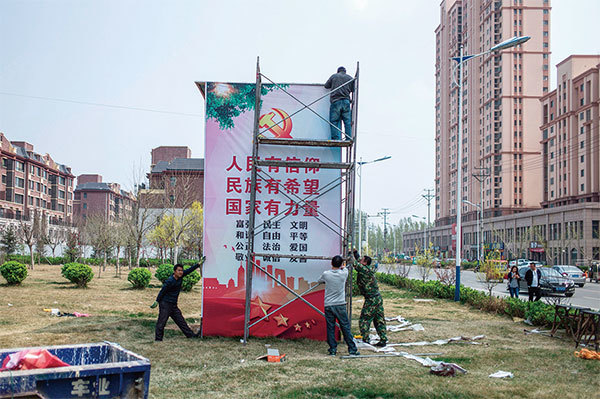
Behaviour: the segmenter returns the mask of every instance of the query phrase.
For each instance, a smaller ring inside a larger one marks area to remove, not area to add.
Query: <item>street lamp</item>
[[[463,162],[462,155],[462,116],[463,112],[462,95],[463,65],[467,60],[498,51],[513,47],[524,43],[530,39],[530,36],[525,36],[519,37],[515,36],[494,46],[488,50],[482,53],[471,55],[464,55],[462,43],[460,46],[460,57],[451,57],[451,59],[457,62],[458,74],[458,115],[457,138],[458,153],[457,160],[457,175],[456,198],[456,268],[455,301],[460,301],[460,273],[461,259],[462,229],[462,166]]]
[[[362,166],[368,164],[383,161],[391,158],[391,156],[386,156],[370,161],[362,161],[362,156],[359,162],[357,162],[358,166],[359,184],[359,231],[358,237],[360,250],[362,252],[363,248],[362,231]]]
[[[479,266],[481,258],[481,228],[481,223],[483,219],[483,213],[482,209],[483,209],[481,204],[475,204],[468,200],[463,200],[463,202],[475,207],[480,210],[479,211],[478,219],[477,224],[477,238],[478,242],[477,253],[478,266]]]
[[[427,248],[429,245],[428,236],[427,238],[428,228],[429,226],[427,225],[425,229],[424,239],[423,244],[423,250],[427,249]],[[427,220],[427,218],[415,215],[413,215],[411,216],[418,219]]]

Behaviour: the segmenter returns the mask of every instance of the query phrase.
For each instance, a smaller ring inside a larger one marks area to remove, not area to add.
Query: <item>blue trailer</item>
[[[42,398],[46,399],[87,398],[129,398],[144,399],[148,398],[148,392],[151,366],[149,360],[125,349],[116,344],[105,341],[104,343],[54,346],[34,348],[0,349],[0,365],[9,354],[26,349],[46,349],[51,353],[70,365],[69,367],[0,372],[0,398]]]

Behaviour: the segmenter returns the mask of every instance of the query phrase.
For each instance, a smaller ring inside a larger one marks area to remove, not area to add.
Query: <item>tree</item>
[[[36,254],[40,263],[42,258],[46,255],[46,249],[45,247],[48,241],[48,224],[47,219],[44,214],[41,214],[38,225],[38,228],[36,234],[36,244],[35,242]]]
[[[29,268],[33,270],[35,262],[35,254],[33,250],[34,246],[38,241],[40,237],[41,233],[40,220],[40,215],[36,209],[33,213],[33,217],[31,222],[22,219],[19,223],[19,234],[22,240],[27,246],[29,250],[30,256],[30,264]]]
[[[66,233],[64,229],[54,228],[56,229],[49,230],[46,239],[46,244],[49,245],[52,252],[52,257],[55,257],[55,249],[66,241]]]
[[[3,252],[7,255],[11,255],[18,251],[20,248],[21,243],[19,237],[15,228],[12,224],[10,224],[4,228],[0,236],[0,246]]]
[[[153,229],[149,231],[148,236],[148,241],[159,250],[159,256],[163,262],[166,257],[166,250],[174,247],[173,241],[173,237],[172,232],[173,228],[172,226],[176,220],[170,215],[163,215],[159,220],[159,221]]]
[[[127,247],[128,229],[125,223],[121,221],[112,223],[112,230],[113,234],[114,248],[116,253],[115,276],[120,278],[120,258],[121,248]]]
[[[491,296],[494,287],[503,282],[503,277],[506,272],[505,268],[503,267],[504,263],[500,262],[501,256],[500,252],[496,249],[488,253],[483,263],[476,274],[477,279],[484,287],[488,292],[489,296]]]
[[[79,259],[80,255],[79,236],[79,231],[68,231],[66,238],[66,242],[67,248],[64,253],[66,258],[67,258],[68,262],[75,262]]]
[[[199,201],[194,201],[187,217],[190,219],[186,230],[184,233],[183,240],[184,246],[194,254],[194,258],[199,260],[202,256],[203,246],[203,208]]]
[[[434,259],[434,254],[433,247],[431,244],[430,247],[421,251],[417,246],[416,251],[416,262],[419,266],[419,275],[424,283],[431,273],[433,267]]]
[[[100,277],[102,271],[106,270],[107,258],[109,253],[111,252],[115,242],[115,236],[113,226],[105,219],[104,215],[98,214],[90,214],[87,218],[85,225],[89,243],[94,248],[95,252],[101,254],[102,258],[102,264],[99,268],[98,275]]]

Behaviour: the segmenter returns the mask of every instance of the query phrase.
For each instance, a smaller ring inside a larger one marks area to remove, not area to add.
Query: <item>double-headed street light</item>
[[[455,301],[460,301],[460,276],[462,233],[462,169],[463,161],[462,150],[463,146],[462,139],[462,116],[463,112],[462,95],[463,88],[462,84],[463,76],[463,65],[467,60],[498,51],[513,47],[524,43],[530,39],[530,36],[523,36],[519,37],[515,36],[494,46],[488,50],[482,53],[471,55],[464,55],[462,43],[460,46],[460,57],[451,57],[451,59],[457,62],[458,76],[458,82],[456,82],[458,87],[458,114],[457,137],[457,169],[456,202],[456,272]]]
[[[362,166],[365,165],[382,161],[386,160],[391,158],[391,156],[386,156],[370,161],[362,161],[362,156],[359,162],[357,162],[358,165],[359,185],[359,231],[358,236],[359,246],[361,253],[363,249],[362,230]]]

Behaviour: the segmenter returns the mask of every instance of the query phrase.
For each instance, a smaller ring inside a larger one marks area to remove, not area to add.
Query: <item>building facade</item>
[[[557,65],[557,88],[541,99],[542,124],[540,128],[542,137],[543,157],[537,164],[543,169],[544,188],[542,203],[542,207],[552,207],[581,202],[600,202],[600,108],[599,81],[600,55],[572,55]]]
[[[549,82],[550,27],[550,0],[445,0],[441,2],[440,23],[436,30],[436,100],[435,104],[436,126],[435,142],[436,148],[436,225],[447,225],[456,222],[457,198],[479,204],[483,196],[484,217],[490,217],[516,213],[539,208],[543,190],[540,169],[527,168],[528,164],[538,162],[542,149],[539,139],[540,114],[538,100],[548,92]],[[465,54],[479,54],[512,36],[531,36],[530,40],[522,45],[472,59],[463,64],[463,143],[457,143],[458,101],[456,62],[449,58],[459,56],[461,45]],[[463,145],[463,177],[461,187],[457,187],[458,144]],[[463,202],[463,221],[475,220],[477,210]]]
[[[74,192],[74,214],[76,219],[86,219],[92,215],[100,215],[107,221],[115,221],[119,220],[132,212],[135,201],[133,194],[121,189],[119,183],[108,183],[102,182],[102,176],[95,174],[82,174],[77,177],[77,186]]]
[[[49,154],[43,155],[36,153],[32,144],[21,141],[9,141],[4,134],[0,132],[0,151],[2,159],[0,166],[2,177],[0,188],[0,217],[10,219],[29,220],[35,211],[48,218],[48,223],[58,225],[72,223],[73,209],[73,184],[74,176],[70,167],[56,163]]]
[[[588,265],[593,261],[600,261],[600,202],[584,202],[574,204],[485,219],[483,224],[482,247],[485,252],[495,249],[500,251],[504,259],[522,258],[536,260],[550,264]],[[434,249],[440,257],[454,257],[456,253],[456,233],[452,225],[431,227],[427,232]],[[478,233],[476,220],[463,223],[463,239],[462,258],[473,260],[477,259]],[[421,230],[403,234],[403,249],[406,254],[416,255],[416,248],[422,248],[425,241],[425,231]]]
[[[150,208],[171,208],[178,209],[189,208],[193,202],[197,201],[203,204],[204,186],[204,158],[191,158],[191,150],[187,147],[176,147],[162,146],[151,150],[152,160],[151,170],[148,174],[149,189],[140,190],[139,195],[141,203]]]

